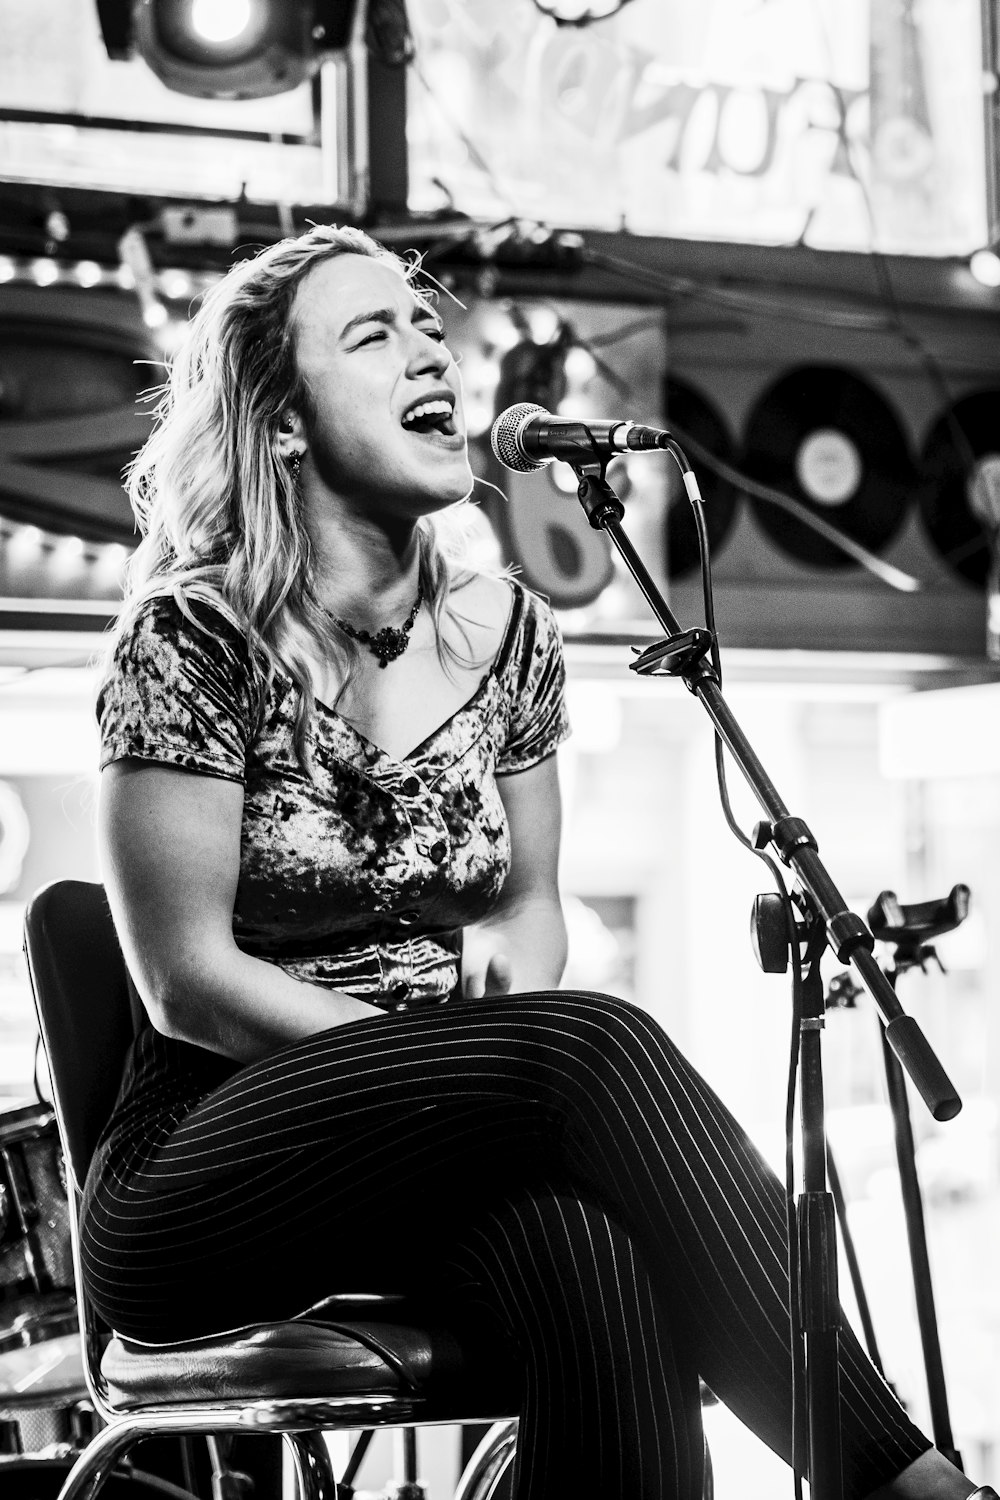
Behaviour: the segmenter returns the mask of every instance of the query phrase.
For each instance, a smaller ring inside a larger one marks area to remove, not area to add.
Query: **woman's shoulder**
[[[242,698],[256,696],[252,683],[257,675],[247,632],[236,614],[224,601],[205,590],[161,590],[127,604],[106,658],[102,697],[116,679],[135,679],[183,690],[200,686],[228,684],[228,691]]]
[[[172,588],[149,594],[125,605],[115,639],[117,649],[142,649],[159,643],[166,648],[201,651],[215,655],[221,650],[234,652],[240,657],[249,659],[248,631],[234,610],[220,597],[211,592],[198,589]]]
[[[162,591],[129,604],[97,697],[96,708],[102,739],[101,766],[127,757],[161,762],[232,779],[243,779],[247,748],[260,705],[247,640],[233,612],[206,595]]]

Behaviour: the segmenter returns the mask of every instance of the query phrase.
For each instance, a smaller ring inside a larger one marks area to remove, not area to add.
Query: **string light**
[[[63,262],[50,258],[25,259],[0,254],[0,283],[32,283],[39,285],[65,284],[84,289],[107,288],[131,291],[135,289],[135,278],[131,268],[122,265],[104,266],[93,260]],[[221,279],[222,272],[206,271],[193,272],[182,268],[164,268],[155,276],[159,291],[170,300],[180,300],[197,295]]]
[[[142,318],[147,327],[155,330],[163,328],[168,321],[169,315],[167,310],[163,303],[158,301],[149,301],[142,307]]]
[[[23,567],[38,559],[42,551],[43,535],[39,528],[32,525],[23,525],[15,528],[12,534],[5,535],[6,548],[11,561],[16,566]]]
[[[1000,287],[1000,258],[993,249],[984,248],[975,252],[970,258],[969,269],[974,278],[982,285],[991,288]]]
[[[160,273],[158,279],[159,287],[163,295],[170,300],[180,300],[191,296],[193,289],[193,283],[190,274],[180,269],[167,269]]]
[[[32,276],[37,285],[44,287],[51,285],[59,279],[59,267],[50,259],[36,259],[32,265]]]
[[[17,571],[40,569],[62,583],[82,572],[90,572],[99,588],[111,597],[121,592],[123,571],[132,550],[121,543],[92,543],[76,534],[55,534],[46,532],[32,524],[0,523],[0,541],[8,564]]]

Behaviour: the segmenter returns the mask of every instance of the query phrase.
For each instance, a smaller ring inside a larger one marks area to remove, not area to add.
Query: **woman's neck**
[[[316,592],[324,607],[358,627],[378,626],[411,607],[419,584],[420,549],[416,523],[401,519],[390,528],[354,514],[313,518],[309,528],[313,548]]]

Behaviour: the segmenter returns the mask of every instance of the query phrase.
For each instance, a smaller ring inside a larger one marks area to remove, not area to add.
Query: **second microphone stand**
[[[573,463],[579,480],[577,495],[592,527],[606,531],[667,636],[631,663],[638,675],[677,675],[701,702],[765,814],[754,841],[761,850],[769,846],[796,875],[800,888],[796,900],[803,917],[805,948],[812,955],[824,944],[856,970],[884,1016],[886,1040],[937,1120],[950,1119],[961,1109],[961,1101],[915,1020],[905,1015],[889,982],[873,957],[874,939],[866,924],[849,909],[820,858],[816,841],[806,822],[790,813],[723,697],[720,679],[711,658],[715,637],[701,626],[683,631],[621,526],[625,508],[606,477],[606,462],[596,456],[593,462]],[[826,1185],[826,1147],[821,1059],[822,1001],[807,980],[800,1035],[803,1189],[799,1199],[799,1311],[805,1351],[808,1428],[808,1475],[812,1500],[843,1500],[843,1470],[840,1438],[839,1325],[834,1204]],[[678,444],[668,438],[664,444],[680,466],[689,499],[697,510],[702,505],[697,482]]]

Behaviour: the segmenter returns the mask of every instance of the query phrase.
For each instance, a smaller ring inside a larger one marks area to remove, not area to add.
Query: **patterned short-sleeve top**
[[[564,668],[558,627],[547,604],[513,581],[511,610],[498,655],[470,699],[402,760],[377,747],[332,709],[318,702],[308,730],[312,775],[300,764],[293,745],[297,688],[280,670],[265,684],[243,633],[226,613],[200,601],[187,604],[199,623],[192,623],[169,596],[150,600],[120,642],[98,700],[103,766],[127,756],[242,782],[244,797],[239,877],[233,921],[237,945],[302,980],[346,991],[388,1008],[448,999],[457,985],[462,927],[484,916],[495,903],[510,867],[509,833],[495,778],[529,768],[553,753],[568,733]]]

